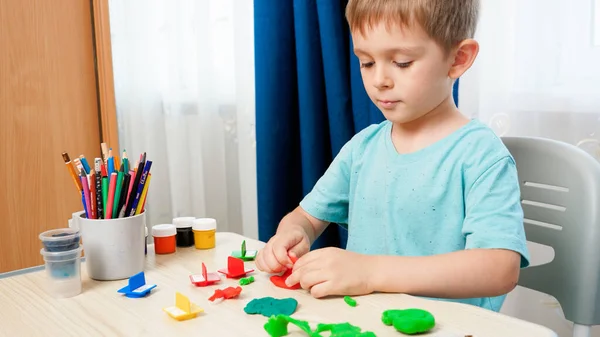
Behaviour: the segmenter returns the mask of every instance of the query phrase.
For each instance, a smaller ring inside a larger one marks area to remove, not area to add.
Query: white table
[[[205,263],[210,272],[225,267],[227,258],[231,251],[239,249],[241,243],[245,238],[249,250],[260,249],[264,243],[231,233],[217,233],[217,248],[205,251],[192,248],[179,249],[174,255],[155,255],[151,245],[148,250],[145,281],[158,285],[148,297],[139,299],[126,298],[116,291],[127,284],[127,280],[106,282],[91,280],[82,265],[83,292],[76,297],[65,299],[53,299],[44,292],[45,272],[41,271],[0,279],[0,336],[226,336],[268,336],[263,327],[268,318],[260,315],[248,315],[242,310],[251,299],[268,296],[279,298],[293,297],[299,302],[298,309],[291,317],[309,321],[314,328],[317,323],[333,323],[346,321],[381,336],[402,336],[380,321],[383,310],[415,307],[430,311],[436,317],[436,327],[424,336],[463,337],[468,334],[477,337],[556,337],[555,333],[544,327],[504,315],[468,305],[450,302],[429,300],[401,294],[377,294],[355,297],[359,305],[351,308],[339,297],[316,300],[303,290],[289,290],[277,288],[270,283],[268,274],[254,271],[255,282],[244,287],[240,297],[216,303],[208,301],[214,290],[239,285],[237,280],[223,278],[220,284],[207,287],[194,287],[189,280],[189,275],[201,273],[201,262]],[[165,313],[162,308],[174,305],[176,290],[189,297],[191,301],[204,309],[204,313],[194,319],[186,321],[176,321]],[[290,324],[290,336],[307,336],[302,331]],[[254,268],[253,262],[248,262],[246,266]]]

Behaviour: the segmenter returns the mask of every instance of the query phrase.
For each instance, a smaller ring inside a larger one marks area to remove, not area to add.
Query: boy
[[[387,119],[379,125],[372,125],[354,136],[342,149],[323,176],[296,209],[282,219],[276,233],[259,253],[256,262],[258,270],[274,273],[293,268],[287,284],[299,284],[317,298],[329,295],[359,295],[374,292],[391,292],[454,300],[498,311],[506,294],[516,286],[520,268],[529,264],[515,163],[500,139],[488,128],[476,120],[469,120],[458,111],[451,96],[453,83],[472,65],[478,52],[478,43],[472,39],[476,26],[479,4],[477,0],[349,0],[346,13],[366,92]],[[348,249],[327,248],[310,251],[310,246],[330,222],[348,224]],[[292,267],[290,256],[299,258]]]

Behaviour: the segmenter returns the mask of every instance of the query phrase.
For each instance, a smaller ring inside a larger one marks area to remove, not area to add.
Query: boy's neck
[[[442,102],[442,103],[426,114],[419,118],[408,123],[394,123],[391,132],[392,141],[398,153],[404,154],[418,151],[446,137],[468,123],[469,119],[460,113],[453,101],[452,95]]]

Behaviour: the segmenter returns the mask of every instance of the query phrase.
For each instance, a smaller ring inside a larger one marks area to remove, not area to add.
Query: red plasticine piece
[[[293,289],[298,289],[302,286],[298,283],[292,286],[287,286],[285,282],[292,272],[292,268],[290,268],[280,275],[274,275],[270,277],[271,282],[276,286],[281,288],[295,290]],[[296,264],[297,258],[290,256],[289,256],[292,262],[292,264]]]
[[[197,286],[202,286],[200,287],[211,285],[215,283],[220,281],[220,276],[216,273],[208,273],[206,267],[204,263],[202,263],[202,274],[200,275],[190,275],[190,279],[192,283],[193,284]]]
[[[214,293],[208,300],[213,301],[219,298],[228,299],[234,298],[238,296],[242,292],[242,288],[238,286],[239,287],[228,287],[224,289],[216,289]]]
[[[251,269],[245,270],[244,261],[235,257],[229,256],[228,259],[227,268],[218,270],[220,273],[224,274],[229,278],[237,278],[244,277],[248,273],[249,273],[255,270]]]

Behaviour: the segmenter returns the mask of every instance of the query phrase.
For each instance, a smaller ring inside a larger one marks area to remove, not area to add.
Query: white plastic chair
[[[548,139],[528,137],[502,137],[503,141],[515,159],[520,183],[522,204],[525,219],[524,223],[527,240],[553,247],[556,256],[550,263],[526,268],[521,271],[519,285],[554,296],[561,305],[565,318],[574,323],[573,337],[589,337],[591,326],[600,324],[600,240],[600,163],[590,155],[574,145]]]

